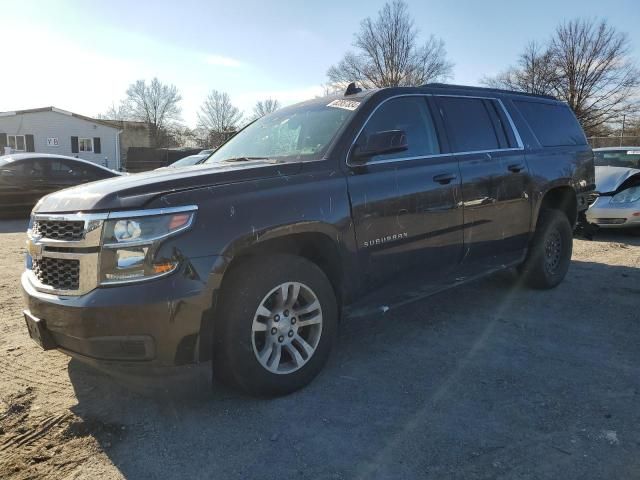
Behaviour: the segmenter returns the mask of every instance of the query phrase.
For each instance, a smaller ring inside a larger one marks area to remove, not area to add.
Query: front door
[[[371,290],[393,279],[394,286],[409,284],[417,288],[424,282],[436,281],[457,265],[461,256],[463,239],[461,197],[461,179],[457,161],[452,155],[441,155],[442,149],[433,116],[425,96],[403,96],[389,99],[383,102],[368,120],[356,141],[356,145],[364,144],[369,135],[390,130],[403,130],[406,134],[408,149],[404,152],[374,156],[361,166],[351,162],[348,186],[352,207],[352,215],[362,268]],[[400,276],[401,282],[395,281]]]

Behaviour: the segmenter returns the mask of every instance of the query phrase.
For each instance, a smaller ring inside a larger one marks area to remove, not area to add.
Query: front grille
[[[58,290],[77,290],[79,287],[80,273],[80,264],[79,260],[69,259],[52,258],[44,257],[43,259],[33,260],[33,272],[37,278],[42,284]]]
[[[84,237],[84,221],[40,220],[36,220],[33,225],[32,230],[33,234],[47,239],[69,241],[81,241]]]
[[[587,198],[588,204],[589,206],[593,204],[597,199],[599,196],[599,194],[597,193],[590,193]]]
[[[623,224],[626,222],[626,218],[595,218],[594,223],[602,225],[616,225]]]

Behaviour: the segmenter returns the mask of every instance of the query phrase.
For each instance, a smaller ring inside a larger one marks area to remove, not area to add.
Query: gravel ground
[[[0,221],[0,478],[302,478],[435,478],[483,479],[488,478],[640,478],[640,239],[620,234],[601,234],[593,241],[576,240],[573,262],[567,280],[554,291],[532,291],[516,287],[514,274],[507,272],[388,312],[344,321],[337,346],[327,368],[306,390],[275,400],[255,400],[218,386],[210,391],[207,367],[190,370],[184,377],[169,379],[112,378],[55,352],[41,352],[28,337],[21,315],[19,277],[22,267],[25,221]]]

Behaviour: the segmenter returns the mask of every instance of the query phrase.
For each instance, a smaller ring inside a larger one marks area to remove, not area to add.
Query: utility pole
[[[626,115],[623,114],[622,124],[622,128],[620,138],[620,146],[623,146],[623,140],[625,129],[625,125]]]

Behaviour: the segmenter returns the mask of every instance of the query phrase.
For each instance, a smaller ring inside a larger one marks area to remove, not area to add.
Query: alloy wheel
[[[271,373],[280,374],[289,374],[303,367],[312,357],[318,346],[322,332],[322,310],[317,295],[307,286],[298,282],[288,282],[279,285],[269,292],[262,300],[254,316],[252,327],[252,344],[254,353],[260,365]]]

